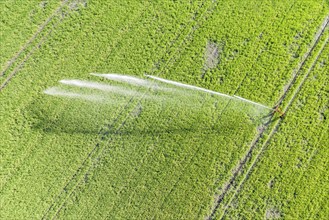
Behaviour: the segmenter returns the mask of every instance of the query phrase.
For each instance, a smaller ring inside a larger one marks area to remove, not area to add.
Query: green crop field
[[[125,0],[121,1],[83,0],[34,0],[24,1],[2,0],[0,7],[0,219],[328,219],[329,213],[329,68],[329,2],[325,0],[263,1],[255,0],[147,1]],[[167,84],[144,75],[154,76],[206,89],[205,91]],[[120,80],[106,79],[99,74],[113,74]],[[122,81],[125,76],[133,77],[131,81]]]

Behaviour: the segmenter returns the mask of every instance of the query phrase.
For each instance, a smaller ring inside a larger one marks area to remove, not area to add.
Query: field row
[[[24,48],[34,40],[39,33],[43,31],[44,27],[49,23],[54,15],[67,1],[60,2],[62,1],[43,2],[32,0],[33,1],[19,2],[11,2],[1,1],[0,5],[2,18],[1,23],[1,42],[2,48],[0,58],[0,69],[1,71],[0,76],[3,75],[4,71],[12,62],[12,58],[19,55]]]
[[[266,149],[263,149],[256,165],[251,171],[243,182],[241,187],[235,197],[232,198],[226,210],[227,218],[247,217],[254,213],[253,217],[278,218],[276,217],[295,218],[323,219],[329,214],[325,204],[328,198],[328,187],[324,184],[320,184],[326,182],[329,174],[324,167],[328,160],[325,155],[328,153],[325,146],[329,143],[327,136],[329,124],[327,119],[329,95],[326,91],[328,88],[328,61],[329,47],[326,43],[321,54],[317,59],[315,65],[303,69],[308,75],[303,84],[300,91],[293,101],[289,108],[286,116],[277,129]],[[253,209],[258,206],[258,210]]]
[[[23,55],[24,65],[0,94],[1,127],[0,134],[4,141],[0,143],[1,155],[1,194],[2,218],[96,218],[161,218],[180,219],[203,218],[209,215],[216,194],[222,193],[236,166],[248,150],[260,123],[259,116],[268,112],[237,102],[184,90],[164,96],[158,94],[152,102],[145,98],[151,91],[142,96],[123,97],[113,100],[113,104],[99,104],[49,97],[41,93],[48,87],[57,85],[59,79],[76,78],[105,82],[89,75],[90,72],[108,73],[113,72],[141,76],[145,73],[204,87],[229,94],[235,94],[272,106],[284,92],[285,86],[293,76],[295,67],[303,60],[302,54],[307,52],[316,32],[328,11],[328,6],[319,2],[284,1],[276,3],[269,1],[208,1],[187,3],[122,1],[115,3],[92,1],[85,6],[72,11],[60,22],[47,40],[27,60]]]
[[[76,210],[71,208],[72,210],[68,212],[71,213],[74,215],[75,212],[76,214]],[[103,195],[102,197],[97,199],[99,203],[100,202],[103,203],[104,201],[100,199],[103,199]],[[87,191],[91,191],[91,194],[94,195],[96,193],[98,193],[91,190],[87,190]],[[79,195],[83,198],[87,197],[89,201],[90,197],[89,199],[86,195]],[[122,215],[124,216],[125,215],[129,215],[129,213],[123,212]],[[78,210],[79,208],[80,207],[75,204],[75,205],[73,203],[73,207],[74,205],[75,207],[76,205]],[[178,180],[177,183],[177,184],[176,184],[172,184],[176,187],[176,185],[178,184],[179,185],[179,184]],[[94,187],[95,189],[98,188],[96,189],[101,188],[104,186],[100,187]],[[85,194],[85,190],[81,189],[81,192],[82,190]],[[116,211],[112,212],[115,213],[116,216],[117,212]],[[86,204],[82,202],[82,206],[84,204]],[[89,209],[85,209],[88,210],[89,213],[90,209]],[[101,216],[102,213],[103,212],[99,213]],[[107,191],[105,190],[103,191],[106,191],[102,193],[104,193]],[[94,205],[97,207],[98,207],[98,205]],[[103,182],[101,181],[96,181],[99,182]],[[75,200],[72,201],[77,202]],[[129,157],[130,159],[132,158],[130,157]],[[107,166],[106,166],[107,168],[109,167]],[[114,207],[116,206],[114,205],[113,205]],[[147,213],[146,216],[148,216]],[[166,212],[169,213],[171,212]],[[83,183],[82,185],[84,185]],[[133,186],[132,188],[134,188]],[[109,203],[111,203],[110,201]],[[116,202],[115,204],[117,204]],[[305,49],[306,51],[306,48]],[[79,199],[79,196],[78,197]]]
[[[240,162],[236,171],[232,176],[230,180],[226,185],[226,190],[219,195],[216,207],[213,211],[212,217],[216,214],[216,208],[220,216],[224,216],[227,207],[227,203],[230,202],[232,197],[236,196],[239,191],[239,188],[245,179],[248,178],[249,173],[255,166],[259,156],[266,146],[274,133],[276,132],[282,118],[279,118],[280,113],[276,113],[269,117],[267,122],[259,129],[259,132],[252,143],[248,152]],[[286,112],[298,94],[309,74],[322,53],[328,41],[329,34],[328,27],[329,15],[325,20],[324,24],[320,27],[318,32],[315,36],[313,43],[303,57],[304,59],[296,68],[292,77],[290,84],[287,86],[283,95],[277,102],[282,112]],[[231,187],[235,188],[232,191]]]
[[[55,99],[44,99],[44,95],[40,94],[44,88],[54,83],[66,75],[72,77],[72,72],[78,76],[85,75],[89,72],[97,72],[97,69],[91,69],[87,72],[79,70],[79,67],[91,67],[91,65],[77,65],[76,61],[81,64],[81,59],[90,58],[91,64],[96,60],[105,60],[118,47],[118,43],[130,46],[131,37],[136,37],[139,41],[144,33],[140,32],[136,36],[136,29],[131,26],[137,22],[149,22],[154,25],[160,26],[152,21],[159,10],[151,6],[131,5],[132,13],[128,10],[129,16],[118,12],[106,14],[128,18],[123,20],[119,18],[114,19],[123,23],[112,24],[121,26],[121,28],[113,27],[114,34],[117,38],[113,40],[114,44],[104,48],[101,40],[84,34],[93,32],[107,41],[102,34],[101,28],[107,29],[107,34],[112,35],[108,30],[108,23],[102,19],[96,21],[104,23],[96,26],[99,30],[87,31],[80,31],[70,24],[79,24],[80,15],[71,16],[69,24],[62,23],[57,32],[28,62],[18,76],[18,80],[13,80],[2,94],[3,121],[5,126],[1,127],[4,139],[2,150],[4,170],[2,183],[2,204],[15,194],[19,194],[24,206],[18,216],[28,216],[36,212],[34,203],[28,203],[24,198],[29,200],[35,196],[45,205],[39,207],[39,216],[52,200],[53,195],[58,195],[60,191],[65,185],[68,177],[73,175],[83,160],[98,141],[99,128],[104,126],[104,121],[112,121],[120,111],[120,107],[106,109],[98,107],[95,109],[86,104],[81,103],[75,106],[69,101],[60,100],[57,105]],[[175,38],[172,31],[168,31],[154,39],[170,41]],[[86,22],[84,28],[96,28],[92,25],[96,20],[89,18],[91,11],[85,11],[85,17],[90,23]],[[85,52],[81,58],[69,54],[78,52],[71,48],[78,48]],[[7,214],[11,214],[11,205],[17,209],[17,203],[6,203]],[[190,19],[191,7],[196,9],[200,6],[196,4],[187,9],[186,17],[181,19]],[[173,22],[168,22],[168,15],[163,15],[158,18],[160,22],[174,24]],[[127,5],[118,5],[112,9],[126,11]],[[95,50],[87,50],[78,46],[78,42],[86,42],[85,46]],[[28,173],[33,168],[33,175],[28,178],[23,178],[24,173]],[[45,165],[50,163],[53,159],[56,154],[56,164],[51,162],[52,166],[46,169]],[[140,50],[143,42],[135,43],[134,48]],[[34,191],[23,190],[31,188],[29,184],[34,183]],[[67,38],[74,29],[75,38]],[[50,180],[55,183],[45,190]],[[103,54],[94,52],[103,48]],[[149,17],[141,16],[141,12],[146,15],[149,11]],[[75,62],[63,58],[71,57]],[[64,31],[63,28],[69,28],[70,32]],[[92,56],[84,55],[90,51]],[[36,162],[39,158],[45,158],[41,161]],[[46,80],[49,85],[43,85]],[[12,88],[19,88],[15,92]],[[15,99],[8,99],[8,97],[15,97]],[[21,190],[15,193],[16,188]],[[134,11],[137,7],[140,11]],[[67,74],[59,74],[64,71]],[[33,87],[28,85],[33,83]],[[123,107],[126,102],[122,102]],[[86,39],[95,39],[91,41]]]

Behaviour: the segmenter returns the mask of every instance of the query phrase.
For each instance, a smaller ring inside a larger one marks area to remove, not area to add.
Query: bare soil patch
[[[279,210],[275,208],[270,208],[266,210],[265,217],[267,219],[279,219],[281,216],[281,214]]]
[[[205,60],[204,66],[202,70],[202,73],[201,78],[204,78],[206,71],[211,69],[216,68],[220,61],[220,54],[222,50],[222,47],[218,44],[217,43],[212,41],[208,41],[208,43],[207,43],[204,56]]]

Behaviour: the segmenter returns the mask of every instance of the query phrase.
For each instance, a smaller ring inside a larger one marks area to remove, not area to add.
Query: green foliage
[[[47,96],[42,92],[47,88],[58,85],[58,80],[75,78],[105,82],[88,74],[92,72],[107,73],[120,73],[142,76],[147,73],[225,93],[237,95],[272,106],[281,96],[295,69],[301,61],[322,21],[328,13],[328,4],[316,1],[203,1],[180,2],[172,1],[82,1],[70,0],[60,10],[0,78],[1,85],[13,73],[13,77],[0,92],[0,155],[1,159],[0,186],[0,219],[60,218],[65,219],[190,219],[207,217],[214,204],[214,196],[223,192],[225,185],[248,150],[263,121],[258,117],[266,112],[240,102],[184,90],[182,94],[156,95],[156,100],[146,99],[147,95],[154,95],[153,91],[139,89],[145,96],[122,97],[105,104]],[[327,199],[325,159],[327,139],[328,116],[327,47],[311,75],[272,142],[234,203],[228,210],[228,217],[253,216],[262,218],[266,215],[270,217],[325,217],[317,210]],[[1,5],[1,50],[0,69],[4,69],[8,62],[60,4],[56,1],[18,1],[13,4],[5,0]],[[205,70],[207,45],[210,41],[219,48],[218,63]],[[299,214],[292,212],[300,206],[305,209]],[[326,186],[318,190],[319,182]],[[293,187],[291,183],[299,184],[301,188]],[[317,195],[322,199],[314,202]],[[307,183],[312,184],[308,192]],[[297,200],[293,200],[295,190]]]
[[[328,61],[329,47],[327,43],[326,46],[307,79],[298,96],[293,103],[279,129],[274,136],[265,152],[263,152],[258,163],[238,194],[229,204],[226,215],[227,219],[238,218],[265,218],[274,219],[267,216],[274,211],[282,218],[291,219],[326,219],[329,214],[328,204],[327,206],[329,188],[328,181],[329,174],[327,169],[328,157],[328,147],[329,143],[328,134],[329,123],[328,118],[328,102],[329,104],[328,85]]]

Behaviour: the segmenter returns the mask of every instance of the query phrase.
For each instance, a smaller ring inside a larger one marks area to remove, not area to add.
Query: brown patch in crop
[[[269,188],[273,188],[274,184],[275,184],[275,180],[273,179],[269,181],[267,185]]]
[[[215,68],[219,64],[220,60],[219,58],[221,50],[220,46],[216,43],[211,41],[208,41],[205,51],[205,63],[202,72],[201,78],[204,78],[205,74],[207,70]]]
[[[281,214],[279,210],[275,208],[270,208],[266,210],[265,217],[267,219],[279,219],[281,216]]]
[[[205,59],[206,58],[205,68],[208,69],[214,68],[218,65],[219,61],[219,49],[216,43],[212,42],[208,42],[206,49]]]
[[[46,1],[41,1],[39,4],[40,8],[44,9],[47,5],[49,3]]]
[[[80,7],[86,7],[87,5],[87,0],[76,0],[72,2],[69,4],[69,6],[70,10],[75,11],[79,10]]]

